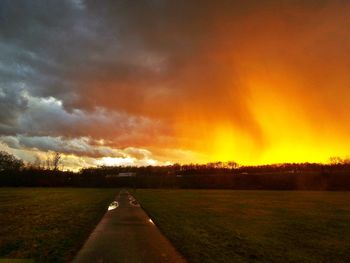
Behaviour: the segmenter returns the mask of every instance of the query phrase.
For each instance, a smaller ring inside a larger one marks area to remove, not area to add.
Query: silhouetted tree
[[[32,165],[32,167],[36,168],[37,169],[42,169],[42,163],[41,159],[37,156],[36,156],[35,160]]]
[[[57,152],[55,152],[53,157],[52,162],[53,170],[57,171],[59,167],[61,161],[62,155],[61,157],[61,153]]]
[[[0,151],[0,171],[15,170],[20,170],[24,165],[23,161],[18,159],[13,155],[3,151]]]
[[[334,157],[330,157],[329,160],[331,165],[336,165],[341,164],[343,163],[343,159],[339,157],[335,156]]]
[[[239,165],[237,165],[239,164],[233,161],[229,161],[228,163],[227,161],[227,167],[230,169],[234,169],[238,168]]]
[[[51,170],[52,164],[52,162],[51,157],[49,153],[47,153],[47,156],[45,161],[45,165],[47,170]]]

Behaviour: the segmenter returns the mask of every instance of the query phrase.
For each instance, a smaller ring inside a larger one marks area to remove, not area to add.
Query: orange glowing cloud
[[[205,0],[199,5],[197,1],[140,1],[139,5],[109,1],[104,5],[86,0],[82,9],[62,13],[70,15],[67,23],[56,25],[63,32],[68,32],[72,39],[60,39],[49,30],[44,40],[53,39],[50,46],[33,45],[32,37],[17,33],[24,57],[30,62],[21,68],[22,87],[14,89],[0,90],[0,100],[5,96],[14,98],[3,111],[0,135],[61,137],[70,142],[78,138],[89,138],[90,142],[103,141],[103,147],[125,153],[125,149],[132,148],[149,151],[147,158],[142,156],[142,163],[155,162],[182,162],[236,161],[241,164],[253,164],[283,162],[326,162],[330,156],[348,157],[349,153],[350,103],[350,33],[350,4],[345,1],[223,1],[219,3]],[[112,163],[124,156],[98,156]],[[9,61],[20,51],[7,49]],[[92,154],[66,150],[65,154]],[[131,162],[141,159],[125,154]],[[25,32],[43,32],[29,29]],[[12,74],[19,74],[16,67]],[[34,26],[34,22],[25,24]]]

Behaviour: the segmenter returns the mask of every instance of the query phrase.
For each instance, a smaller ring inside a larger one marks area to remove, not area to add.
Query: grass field
[[[135,195],[145,209],[167,237],[171,240],[181,253],[187,257],[190,262],[350,262],[350,192],[303,192],[204,190],[137,190]]]
[[[68,188],[64,189],[56,188],[0,188],[0,258],[31,258],[36,261],[55,262],[66,262],[72,259],[72,258],[88,236],[104,213],[105,213],[109,203],[114,197],[117,191],[114,189],[76,189]]]

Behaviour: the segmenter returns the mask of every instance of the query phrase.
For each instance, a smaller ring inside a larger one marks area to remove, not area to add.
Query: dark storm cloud
[[[0,70],[2,86],[17,85],[24,81],[27,90],[32,96],[45,97],[53,96],[63,101],[63,105],[69,110],[76,108],[85,108],[90,110],[97,106],[119,111],[155,116],[169,114],[168,110],[164,109],[163,114],[150,105],[158,102],[161,107],[173,102],[174,97],[180,100],[193,99],[192,94],[203,91],[213,98],[214,103],[220,102],[224,96],[201,83],[209,80],[198,77],[193,81],[199,84],[188,83],[184,71],[198,63],[198,69],[194,74],[208,73],[213,70],[207,63],[205,56],[213,41],[215,28],[215,21],[220,17],[231,19],[233,24],[236,17],[242,16],[258,8],[268,9],[272,7],[288,5],[289,1],[284,4],[277,4],[273,1],[268,1],[263,5],[258,1],[225,1],[215,4],[211,1],[172,1],[75,1],[71,0],[59,1],[5,1],[0,3],[0,40],[1,48],[0,61],[5,70]],[[214,72],[211,81],[215,82],[222,77],[219,72]],[[309,1],[306,5],[321,5],[322,1]],[[237,86],[237,100],[241,99],[241,91]],[[205,101],[200,101],[199,105],[207,106]]]
[[[71,94],[70,89],[72,86],[71,80],[68,75],[73,73],[81,63],[77,58],[84,57],[84,53],[83,47],[88,45],[88,40],[92,35],[92,31],[84,30],[93,26],[89,21],[88,17],[82,16],[80,9],[77,9],[74,1],[2,1],[0,5],[1,13],[1,20],[0,38],[2,47],[1,58],[1,63],[8,68],[7,72],[1,72],[3,79],[9,81],[21,81],[25,82],[28,90],[35,95],[44,96],[56,96],[68,99],[67,93]],[[83,51],[79,54],[79,50]]]
[[[117,79],[125,79],[130,71],[141,71],[137,61],[124,52],[111,25],[106,24],[102,17],[98,17],[87,10],[83,1],[3,1],[0,4],[0,21],[1,25],[0,34],[0,84],[1,116],[0,133],[5,134],[19,134],[63,136],[81,136],[110,137],[123,135],[122,140],[127,141],[125,130],[133,129],[137,126],[145,131],[150,130],[144,126],[151,122],[141,116],[129,116],[123,108],[109,111],[108,107],[90,97],[87,84],[91,75],[94,80],[101,80],[107,75],[113,75]],[[106,95],[104,87],[100,86],[98,93]]]
[[[9,85],[5,88],[0,88],[0,103],[1,107],[0,112],[0,117],[1,121],[0,125],[0,129],[7,131],[11,130],[11,128],[15,123],[16,119],[22,114],[22,112],[26,110],[27,106],[27,100],[20,95],[23,90],[21,87]]]
[[[101,145],[93,145],[93,142],[89,138],[67,139],[60,137],[40,136],[42,137],[35,136],[33,137],[20,135],[15,137],[13,136],[6,136],[0,137],[0,141],[5,144],[11,148],[16,149],[29,149],[31,150],[36,149],[44,152],[53,151],[59,152],[67,154],[73,154],[81,156],[96,157],[110,156],[113,157],[124,157],[127,155],[121,150],[115,150],[109,147]]]
[[[94,138],[103,138],[107,139],[117,137],[115,146],[124,147],[128,146],[135,137],[145,137],[139,130],[150,133],[159,129],[158,124],[142,117],[134,117],[126,114],[115,112],[108,112],[102,108],[97,108],[92,112],[88,112],[76,109],[69,111],[63,108],[63,102],[52,97],[41,98],[31,96],[23,89],[17,93],[8,93],[4,95],[4,103],[14,103],[8,105],[8,112],[5,111],[6,117],[0,126],[0,131],[4,134],[10,135],[13,134],[23,134],[29,136],[63,136],[71,138],[88,136]],[[126,130],[130,132],[125,134]]]
[[[27,136],[19,135],[17,136],[0,136],[0,142],[13,149],[21,150],[25,149],[43,152],[49,152],[53,151],[62,153],[95,158],[99,158],[107,156],[115,158],[134,158],[138,160],[143,160],[152,158],[152,153],[145,149],[130,147],[122,149],[117,149],[106,146],[102,142],[94,141],[92,139],[85,137],[71,139],[67,139],[62,137],[38,136]]]
[[[303,67],[304,51],[308,51],[310,61],[315,61],[320,54],[327,53],[329,57],[335,57],[337,52],[328,52],[327,48],[307,46],[317,41],[317,33],[323,34],[318,25],[319,21],[331,21],[332,16],[326,13],[334,7],[345,6],[347,1],[321,1],[317,0],[303,1],[290,0],[284,1],[242,1],[232,0],[215,1],[109,0],[104,1],[82,0],[40,1],[14,0],[1,0],[0,7],[0,135],[78,138],[86,136],[95,139],[105,138],[111,146],[126,147],[130,145],[172,146],[172,140],[177,140],[174,126],[181,126],[185,120],[205,119],[212,127],[221,122],[228,123],[250,136],[253,143],[262,147],[266,144],[266,137],[250,105],[250,92],[243,78],[240,53],[251,55],[253,59],[248,68],[253,66],[256,61],[267,64],[277,61],[299,64]],[[289,50],[297,50],[297,55],[291,54]],[[328,89],[319,85],[318,90]],[[345,19],[335,21],[344,24]],[[311,39],[310,43],[301,39]],[[315,66],[311,63],[308,68]]]

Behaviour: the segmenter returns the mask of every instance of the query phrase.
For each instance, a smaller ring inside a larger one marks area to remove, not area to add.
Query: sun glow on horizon
[[[53,0],[43,12],[36,4],[27,4],[24,9],[13,1],[5,1],[4,12],[0,12],[0,22],[4,14],[4,33],[0,40],[0,148],[13,153],[29,163],[46,163],[51,152],[63,153],[65,169],[77,170],[81,168],[108,165],[137,166],[234,161],[242,165],[255,165],[290,162],[328,162],[331,157],[349,158],[350,152],[350,51],[350,1],[274,1],[208,1],[200,5],[195,1],[146,1],[138,6],[131,1],[110,1],[107,7],[99,1],[87,1],[80,7],[70,1],[63,5]],[[56,15],[62,15],[63,24],[58,21]]]
[[[230,161],[235,154],[236,144],[236,139],[233,134],[232,131],[225,132],[224,130],[219,130],[214,138],[213,145],[213,157],[221,161]]]

